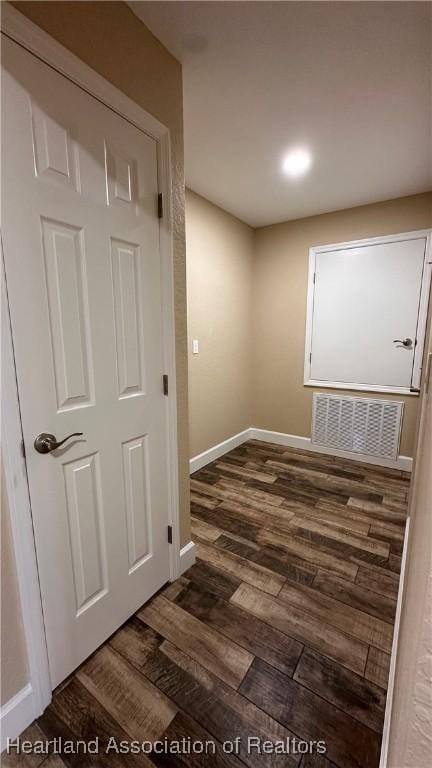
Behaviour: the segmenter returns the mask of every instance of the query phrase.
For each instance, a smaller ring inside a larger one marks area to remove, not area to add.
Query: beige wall
[[[187,255],[189,368],[190,452],[192,457],[251,426],[251,388],[252,338],[251,333],[252,303],[253,229],[187,189],[186,200],[186,233]],[[199,355],[191,355],[192,339],[199,339]]]
[[[174,258],[176,345],[181,529],[181,545],[186,544],[190,538],[188,474],[187,355],[184,208],[184,160],[183,153],[182,72],[180,63],[172,56],[123,2],[12,2],[15,7],[169,128],[171,135],[173,184],[175,253]]]
[[[308,276],[308,250],[310,246],[351,240],[419,229],[432,226],[432,193],[428,193],[312,217],[258,229],[255,236],[255,248],[253,318],[253,426],[303,436],[310,436],[312,395],[314,390],[303,385],[307,280]],[[401,444],[401,454],[409,456],[413,454],[415,426],[419,398],[396,395],[393,399],[402,399],[406,402]],[[387,399],[393,396],[381,395]]]
[[[309,249],[313,245],[345,241],[432,227],[432,193],[412,196],[275,225],[254,230],[191,191],[187,191],[186,213],[189,353],[190,429],[190,457],[194,456],[250,426],[302,436],[310,436],[313,388],[303,387],[305,329]],[[401,455],[413,456],[418,397],[373,393],[374,397],[401,399],[406,403],[401,440]],[[200,340],[200,353],[196,356],[191,354],[192,338]]]
[[[1,594],[1,632],[0,636],[1,658],[1,679],[0,704],[2,705],[15,695],[26,683],[28,678],[27,662],[16,573],[10,526],[9,511],[3,473],[3,467],[1,467],[1,529],[0,566]]]

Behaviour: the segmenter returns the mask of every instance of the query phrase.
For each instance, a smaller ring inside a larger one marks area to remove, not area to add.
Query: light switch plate
[[[193,339],[192,344],[192,350],[193,354],[198,354],[199,352],[199,340],[197,339]]]

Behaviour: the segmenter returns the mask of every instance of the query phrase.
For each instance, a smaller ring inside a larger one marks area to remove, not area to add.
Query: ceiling
[[[431,3],[421,2],[134,2],[128,4],[170,51],[183,63],[186,184],[193,190],[255,227],[425,191],[432,188],[431,75]],[[310,171],[302,178],[290,179],[280,170],[284,153],[297,146],[308,148],[314,157]]]

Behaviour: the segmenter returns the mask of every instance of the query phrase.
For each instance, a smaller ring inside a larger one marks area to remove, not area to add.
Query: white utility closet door
[[[169,579],[167,421],[163,389],[163,361],[161,271],[157,209],[157,143],[15,43],[3,40],[3,233],[7,280],[38,565],[52,685],[56,686],[120,625]],[[83,432],[52,453],[40,454],[33,443],[38,433],[52,433],[59,440],[75,432]]]
[[[415,239],[320,251],[315,254],[315,279],[313,296],[310,379],[321,382],[342,383],[387,388],[407,388],[411,386],[426,243],[426,236]]]

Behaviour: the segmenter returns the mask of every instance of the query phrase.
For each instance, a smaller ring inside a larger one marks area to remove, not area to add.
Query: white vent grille
[[[403,406],[403,402],[341,396],[313,393],[312,443],[344,451],[376,456],[389,459],[396,459],[398,454]]]

